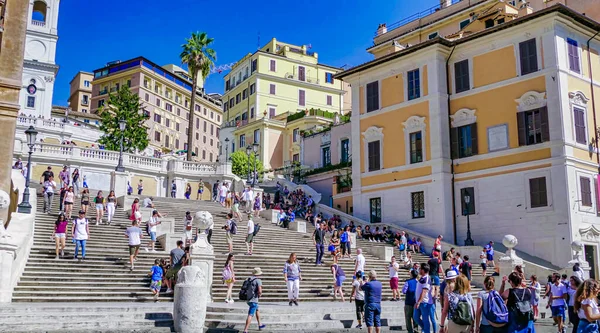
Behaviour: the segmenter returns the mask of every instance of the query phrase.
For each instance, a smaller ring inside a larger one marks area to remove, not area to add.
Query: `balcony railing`
[[[316,84],[319,84],[320,82],[321,81],[317,78],[313,77],[309,77],[306,75],[304,76],[304,80],[301,80],[299,74],[297,73],[289,73],[289,72],[285,74],[285,78],[287,79]]]
[[[99,91],[99,95],[104,95],[108,93],[108,89],[104,89],[104,90]]]
[[[45,27],[46,23],[45,21],[38,20],[32,19],[31,23],[32,23],[33,26]]]
[[[439,11],[447,8],[464,0],[452,0],[448,5],[444,0],[444,2],[412,15],[405,18],[399,21],[394,23],[387,26],[387,32],[391,31],[397,28],[408,24],[412,22],[423,18]],[[382,35],[384,33],[376,32],[375,35],[376,36]]]
[[[314,116],[321,117],[329,119],[335,119],[337,113],[333,112],[326,111],[318,109],[311,109],[299,112],[287,116],[287,122],[289,122],[309,116]],[[349,120],[349,116],[344,116],[340,115],[340,122],[344,122],[348,120]]]

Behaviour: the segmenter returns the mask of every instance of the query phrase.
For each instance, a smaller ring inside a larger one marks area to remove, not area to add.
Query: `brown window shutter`
[[[472,150],[472,155],[477,155],[478,153],[478,142],[477,129],[477,125],[478,124],[474,123],[472,124],[471,125],[471,130]]]
[[[527,145],[527,131],[525,117],[525,112],[518,112],[517,115],[518,135],[519,146],[523,146]]]
[[[541,126],[542,134],[542,142],[550,141],[549,133],[549,129],[548,114],[547,107],[544,107],[540,109]]]
[[[459,151],[458,132],[458,128],[451,128],[450,133],[451,131],[451,155],[453,159],[457,159],[459,155],[458,156]]]

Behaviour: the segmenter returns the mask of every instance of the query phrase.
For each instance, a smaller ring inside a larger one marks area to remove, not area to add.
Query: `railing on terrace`
[[[304,80],[301,80],[298,73],[291,73],[289,72],[285,74],[285,78],[287,79],[304,82],[316,84],[317,84],[321,83],[319,79],[314,77],[310,77],[306,75],[304,76]]]
[[[337,113],[333,112],[326,111],[318,109],[311,109],[307,111],[309,112],[304,111],[298,112],[287,116],[287,121],[289,122],[309,116],[314,116],[323,117],[329,119],[335,119]],[[347,116],[340,115],[340,121],[343,122],[343,120],[349,121],[349,117]]]
[[[391,24],[387,27],[387,31],[389,32],[399,27],[403,26],[412,22],[423,18],[436,12],[449,8],[453,5],[463,1],[469,1],[467,0],[451,0],[450,6],[445,3],[441,3],[439,4],[409,16],[397,22]],[[376,31],[375,36],[383,35],[377,32]]]
[[[22,125],[22,126],[33,125],[36,127],[51,128],[55,128],[64,129],[66,125],[74,125],[80,127],[90,128],[93,129],[97,129],[97,126],[94,126],[69,118],[69,122],[65,122],[51,119],[45,119],[20,115],[17,119],[17,126]]]
[[[181,167],[182,166],[182,171],[197,172],[205,172],[216,173],[217,169],[218,163],[198,163],[194,162],[182,161]]]
[[[32,23],[33,26],[45,27],[46,23],[45,21],[38,20],[32,19],[31,23]]]

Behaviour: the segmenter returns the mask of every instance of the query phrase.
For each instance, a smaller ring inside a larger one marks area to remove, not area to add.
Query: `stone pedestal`
[[[191,265],[194,266],[199,267],[202,271],[206,273],[208,283],[207,281],[205,288],[205,291],[207,295],[211,295],[211,291],[212,287],[213,279],[214,259],[215,259],[214,253],[213,246],[208,242],[206,233],[204,231],[200,233],[199,232],[197,241],[191,246],[190,251]],[[209,296],[209,299],[212,300],[212,296]]]
[[[498,261],[499,268],[499,272],[500,276],[507,276],[513,272],[515,266],[520,265],[525,268],[524,262],[521,258],[516,255],[514,248],[519,243],[516,237],[512,235],[506,235],[503,239],[503,245],[508,249],[505,255],[501,257]]]
[[[142,215],[142,223],[144,223],[149,220],[152,216],[153,209],[154,211],[155,209],[153,208],[140,208],[139,210]]]
[[[276,224],[278,221],[278,213],[280,213],[276,210],[270,209],[268,210],[264,210],[259,213],[260,216],[270,221],[271,223]]]
[[[368,252],[380,259],[386,261],[384,262],[389,262],[394,254],[394,248],[389,246],[372,246],[372,247],[368,249]]]
[[[578,262],[583,272],[584,279],[590,279],[590,272],[591,268],[588,262],[585,260],[583,252],[584,244],[579,241],[572,241],[571,247],[574,253],[572,260],[568,262],[569,268],[574,266]]]
[[[306,233],[306,222],[304,221],[294,221],[296,222],[291,222],[289,225],[289,230],[296,231],[300,233]]]
[[[0,303],[7,303],[11,302],[13,289],[12,283],[13,265],[15,258],[17,249],[17,245],[12,244],[0,238]],[[0,228],[4,229],[4,227],[0,224]],[[1,219],[0,223],[2,223]]]
[[[165,234],[174,234],[175,226],[175,219],[173,218],[159,218],[160,223],[157,227],[157,236],[159,236]]]
[[[127,173],[123,172],[120,172],[114,171],[112,172],[111,173],[111,181],[110,188],[114,190],[117,197],[126,196],[127,194],[127,187],[128,177]],[[131,205],[130,203],[129,208]]]
[[[159,236],[157,236],[157,240],[158,242],[165,251],[169,252],[177,246],[176,243],[183,238],[183,235],[173,234],[175,233],[172,233],[168,234],[163,234]]]
[[[208,295],[207,291],[208,281],[207,271],[195,265],[183,267],[179,272],[177,282],[175,289],[173,315],[175,331],[181,333],[195,333],[204,331],[204,325],[208,300]]]

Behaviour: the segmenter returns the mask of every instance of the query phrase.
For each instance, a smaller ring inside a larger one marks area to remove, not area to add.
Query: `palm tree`
[[[186,43],[182,45],[182,51],[180,55],[182,63],[187,65],[189,73],[193,80],[192,94],[190,102],[190,108],[188,128],[188,135],[187,160],[191,162],[194,136],[193,126],[195,118],[194,107],[195,109],[195,95],[197,87],[197,83],[198,75],[202,75],[202,79],[205,80],[209,74],[211,68],[216,60],[216,52],[210,46],[215,39],[209,38],[205,32],[197,32],[192,34],[190,38],[186,39]]]

